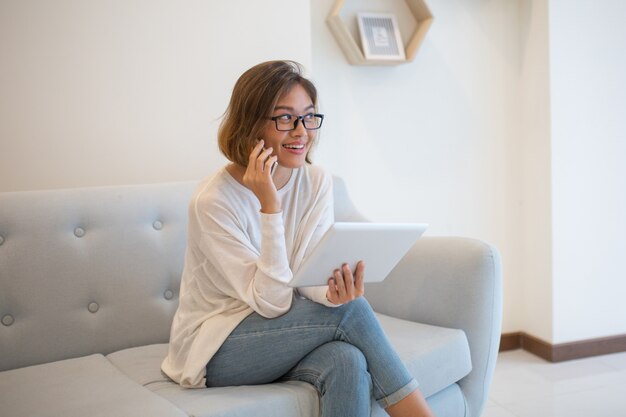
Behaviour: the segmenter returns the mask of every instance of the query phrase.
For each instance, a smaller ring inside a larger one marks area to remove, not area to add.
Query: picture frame
[[[363,53],[366,60],[378,60],[401,61],[406,59],[405,51],[395,14],[385,13],[358,12],[357,19],[360,34]]]

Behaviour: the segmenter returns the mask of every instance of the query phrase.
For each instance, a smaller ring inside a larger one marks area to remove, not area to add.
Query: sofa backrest
[[[0,193],[0,371],[95,353],[106,354],[124,348],[168,341],[171,321],[177,307],[179,286],[186,242],[187,206],[197,182],[181,182],[161,184]],[[363,220],[348,197],[345,185],[341,179],[335,178],[335,216],[338,221]]]
[[[180,274],[184,257],[187,215],[187,205],[196,182],[41,191],[0,193],[0,371],[30,365],[100,352],[106,354],[121,348],[168,341],[171,319],[177,307]]]

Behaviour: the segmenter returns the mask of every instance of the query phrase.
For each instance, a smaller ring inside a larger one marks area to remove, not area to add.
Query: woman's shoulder
[[[226,169],[226,167],[223,167],[201,180],[194,193],[192,199],[192,204],[196,204],[200,203],[204,206],[211,205],[228,205],[234,202],[245,200],[247,189],[237,182]]]
[[[224,173],[225,169],[221,168],[200,180],[197,186],[193,195],[193,199],[196,199],[200,197],[205,197],[214,196],[220,193],[223,188],[225,182]]]
[[[314,184],[327,187],[332,185],[332,175],[322,167],[318,165],[308,164],[304,166],[305,176],[307,180]]]
[[[308,164],[298,169],[297,176],[292,188],[296,189],[300,192],[296,194],[300,200],[305,201],[311,200],[316,201],[324,196],[332,195],[332,177],[330,173],[317,165]]]
[[[325,169],[322,166],[313,164],[305,164],[304,167],[311,175],[320,176],[322,176],[329,175]]]

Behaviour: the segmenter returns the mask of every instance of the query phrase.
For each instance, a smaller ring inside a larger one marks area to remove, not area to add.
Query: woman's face
[[[298,168],[304,165],[306,156],[314,141],[316,134],[316,130],[309,130],[305,129],[301,119],[299,120],[296,129],[288,131],[279,131],[276,127],[276,122],[272,120],[268,120],[262,134],[262,138],[265,142],[264,147],[273,147],[273,155],[277,155],[279,165],[286,168]],[[272,113],[272,116],[281,116],[285,115],[300,116],[316,112],[311,98],[306,91],[300,84],[297,84],[279,99]],[[289,125],[284,125],[285,128],[293,128],[293,117]]]

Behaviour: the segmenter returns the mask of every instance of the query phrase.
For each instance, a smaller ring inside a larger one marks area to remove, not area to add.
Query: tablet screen
[[[333,271],[346,262],[354,272],[358,260],[363,260],[365,264],[365,282],[379,282],[383,280],[408,251],[427,228],[427,224],[421,223],[359,223],[337,222],[332,225],[322,238],[319,243],[302,263],[299,269],[294,272],[294,276],[289,285],[293,287],[301,287],[327,285],[328,279],[333,276]]]

